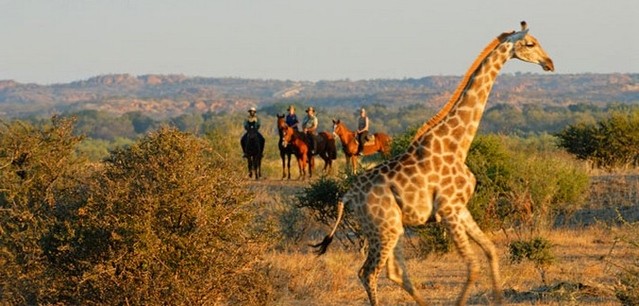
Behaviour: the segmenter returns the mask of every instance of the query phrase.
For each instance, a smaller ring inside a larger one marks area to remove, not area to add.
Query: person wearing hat
[[[357,154],[361,156],[363,155],[363,148],[365,143],[368,139],[369,127],[369,120],[366,114],[366,110],[362,107],[360,110],[360,115],[358,119],[357,135],[358,139],[358,152]]]
[[[306,110],[307,115],[305,117],[302,124],[303,131],[308,137],[309,146],[311,149],[311,154],[315,154],[316,149],[316,145],[315,136],[317,130],[318,124],[318,120],[316,116],[315,117],[315,112],[313,107],[308,107]]]
[[[296,131],[298,128],[299,121],[296,114],[295,113],[295,109],[294,105],[290,105],[287,110],[289,112],[288,113],[285,118],[285,120],[286,124],[290,127],[294,127]]]
[[[246,147],[247,135],[248,131],[252,129],[256,130],[261,143],[264,143],[264,138],[259,132],[260,125],[260,121],[256,114],[256,107],[252,107],[248,109],[249,116],[245,119],[244,124],[245,133],[241,139],[241,144],[243,152],[243,157],[247,157],[246,152]]]

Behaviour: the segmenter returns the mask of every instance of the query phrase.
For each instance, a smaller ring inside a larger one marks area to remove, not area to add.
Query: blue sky
[[[178,74],[207,77],[230,77],[310,81],[347,79],[416,78],[432,75],[461,75],[488,42],[502,32],[519,28],[519,21],[527,20],[532,35],[536,36],[554,61],[557,73],[582,73],[639,72],[639,0],[528,0],[488,0],[484,1],[424,0],[327,0],[319,1],[295,0],[0,0],[0,80],[12,79],[24,83],[65,83],[108,73],[153,74]],[[528,72],[543,73],[539,67],[514,60],[505,65],[504,72]]]

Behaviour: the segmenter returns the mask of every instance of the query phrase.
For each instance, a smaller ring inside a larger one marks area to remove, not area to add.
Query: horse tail
[[[258,132],[259,152],[260,157],[264,156],[263,155],[264,150],[265,146],[265,137]]]
[[[328,155],[330,159],[335,160],[337,157],[337,150],[335,138],[331,137],[328,141],[327,145],[328,147]]]
[[[340,222],[341,222],[343,215],[344,208],[344,204],[342,200],[338,200],[337,213],[338,214],[337,219],[330,234],[326,236],[325,237],[322,242],[318,243],[319,244],[309,245],[317,249],[315,252],[318,256],[324,254],[327,250],[328,247],[331,243],[334,237],[336,231]]]

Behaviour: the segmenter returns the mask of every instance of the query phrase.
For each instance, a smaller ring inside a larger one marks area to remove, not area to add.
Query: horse
[[[326,132],[320,132],[318,137],[316,138],[317,148],[316,154],[324,160],[324,166],[323,171],[326,173],[332,173],[332,161],[337,158],[337,149],[335,139],[332,133]],[[314,160],[315,159],[311,158],[311,165],[314,166]]]
[[[312,177],[312,172],[314,168],[314,159],[308,144],[307,135],[294,128],[290,127],[284,123],[283,125],[278,125],[278,128],[283,132],[282,141],[283,148],[292,147],[293,153],[296,157],[298,164],[301,179],[305,178],[307,164],[308,168],[309,177]],[[332,160],[336,160],[337,151],[335,143],[335,139],[329,132],[321,132],[316,139],[317,143],[317,150],[316,155],[319,155],[325,162],[323,171],[329,173],[332,171]]]
[[[344,154],[345,154],[347,167],[350,164],[353,175],[355,172],[357,160],[358,142],[356,132],[348,129],[345,124],[339,120],[333,120],[333,134],[337,136],[341,141]],[[388,134],[378,132],[368,136],[369,137],[368,141],[364,144],[362,152],[364,156],[371,155],[379,152],[386,158],[390,157],[391,143],[392,139]]]
[[[294,154],[294,146],[283,146],[284,129],[289,127],[288,126],[285,121],[285,115],[281,115],[277,114],[277,124],[279,136],[278,146],[282,163],[282,179],[286,178],[290,180],[290,171],[291,155]]]
[[[249,174],[249,178],[253,177],[257,180],[259,180],[261,176],[261,163],[263,155],[265,140],[259,133],[256,128],[250,128],[250,126],[245,135],[245,142],[244,142],[246,154],[248,168]]]

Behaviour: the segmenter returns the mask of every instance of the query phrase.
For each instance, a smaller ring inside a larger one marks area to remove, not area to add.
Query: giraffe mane
[[[416,141],[431,128],[441,121],[460,97],[464,90],[466,89],[471,77],[479,66],[488,55],[492,51],[509,36],[516,32],[513,31],[511,32],[506,32],[501,34],[488,44],[475,60],[467,71],[462,80],[449,100],[439,112],[419,128],[412,141]]]

